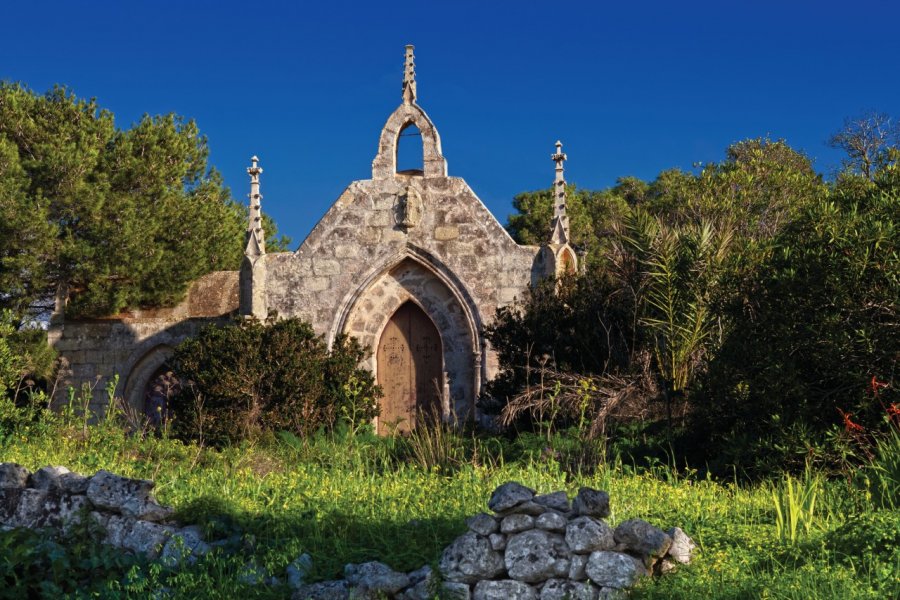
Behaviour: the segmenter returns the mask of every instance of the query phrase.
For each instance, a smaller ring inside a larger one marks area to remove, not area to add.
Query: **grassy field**
[[[285,566],[305,551],[313,557],[312,579],[338,578],[345,563],[378,559],[404,571],[437,561],[443,547],[464,530],[465,517],[485,509],[491,491],[503,481],[516,480],[543,492],[565,489],[572,495],[582,485],[605,489],[611,494],[612,523],[639,516],[660,527],[680,526],[699,544],[695,563],[663,578],[643,582],[633,593],[634,598],[900,598],[900,511],[875,510],[865,495],[841,480],[826,481],[810,473],[808,481],[779,479],[749,486],[713,481],[665,467],[637,470],[619,462],[588,475],[568,474],[549,453],[500,452],[500,442],[445,439],[440,444],[454,448],[443,461],[427,461],[405,441],[362,438],[304,443],[291,437],[217,451],[160,438],[136,439],[113,427],[73,428],[57,427],[21,427],[1,441],[0,461],[21,463],[30,469],[59,464],[88,475],[102,468],[128,476],[154,479],[158,500],[176,507],[182,520],[202,523],[212,538],[232,538],[231,554],[215,553],[191,567],[177,571],[119,555],[71,539],[58,545],[21,533],[0,533],[0,570],[7,583],[0,596],[24,597],[28,590],[50,597],[147,597],[148,592],[167,588],[175,598],[288,598],[289,589],[245,583],[248,563],[283,579]]]

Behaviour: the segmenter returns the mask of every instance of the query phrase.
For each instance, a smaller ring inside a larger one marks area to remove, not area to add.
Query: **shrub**
[[[488,386],[490,401],[483,401],[483,408],[489,412],[500,412],[514,398],[532,386],[540,386],[546,369],[562,372],[599,375],[627,370],[631,367],[634,338],[634,312],[629,298],[619,294],[612,279],[593,270],[582,276],[566,278],[560,281],[545,281],[529,289],[527,296],[521,302],[498,309],[493,323],[486,328],[486,334],[498,356],[501,372]]]
[[[744,281],[742,290],[724,310],[731,325],[718,355],[711,361],[701,394],[696,394],[698,437],[710,455],[719,455],[737,466],[764,471],[775,465],[800,469],[810,448],[824,445],[827,432],[842,423],[843,415],[853,415],[852,425],[873,431],[883,427],[884,408],[900,398],[893,379],[900,350],[900,320],[896,300],[900,295],[900,257],[895,224],[900,216],[900,191],[870,188],[861,195],[840,195],[821,199],[782,231],[769,258]]]
[[[376,387],[371,373],[358,366],[365,353],[354,339],[343,337],[336,339],[330,352],[321,336],[316,335],[309,324],[295,318],[263,323],[253,320],[240,321],[224,326],[206,326],[196,338],[187,340],[177,347],[172,361],[174,369],[183,382],[183,390],[172,402],[174,432],[181,437],[218,445],[250,438],[265,431],[285,430],[306,437],[321,427],[331,429],[341,420],[355,427],[375,417],[380,390]]]

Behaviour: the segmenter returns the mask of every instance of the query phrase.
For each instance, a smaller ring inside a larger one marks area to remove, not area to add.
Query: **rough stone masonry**
[[[578,256],[570,244],[563,165],[566,158],[558,141],[551,158],[555,165],[553,219],[547,223],[547,238],[542,246],[521,246],[514,241],[463,179],[449,176],[437,128],[418,103],[413,46],[407,46],[401,101],[382,128],[370,179],[351,182],[295,252],[267,253],[262,222],[261,166],[256,156],[251,160],[249,218],[241,272],[215,272],[196,282],[182,305],[169,309],[138,310],[104,319],[78,321],[64,318],[65,297],[60,299],[49,337],[68,364],[58,397],[64,399],[67,385],[94,384],[94,410],[102,409],[105,382],[118,373],[122,385],[118,391],[134,408],[143,409],[152,382],[161,374],[174,346],[206,323],[225,320],[236,314],[263,319],[270,315],[304,318],[331,344],[339,334],[351,334],[372,352],[367,363],[384,389],[382,420],[395,420],[410,428],[420,415],[423,390],[436,393],[443,418],[478,418],[475,402],[498,369],[496,357],[483,332],[498,307],[509,305],[539,279],[578,269]],[[420,332],[386,327],[404,305],[412,305],[435,327],[438,341]],[[422,168],[397,171],[397,147],[404,137],[421,141]],[[404,332],[400,338],[385,336],[387,330]],[[416,381],[427,370],[429,381]],[[419,138],[403,133],[417,129]],[[418,367],[436,361],[430,370]]]

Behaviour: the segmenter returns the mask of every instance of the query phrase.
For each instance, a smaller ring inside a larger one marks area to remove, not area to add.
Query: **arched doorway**
[[[439,332],[427,314],[414,302],[408,301],[397,309],[388,321],[381,335],[377,348],[377,380],[384,393],[381,403],[381,412],[378,422],[378,433],[382,435],[394,432],[407,432],[415,428],[416,424],[441,415],[441,398],[443,390],[443,348]]]
[[[405,256],[381,268],[373,270],[372,274],[338,312],[334,326],[334,335],[339,331],[356,338],[364,348],[371,348],[371,354],[361,363],[379,377],[379,363],[378,352],[382,335],[389,320],[404,303],[411,301],[429,317],[440,337],[442,356],[443,395],[441,399],[442,419],[454,421],[475,418],[475,401],[481,389],[481,363],[475,349],[479,347],[477,322],[473,318],[477,315],[457,288],[452,288],[435,270],[415,257]]]

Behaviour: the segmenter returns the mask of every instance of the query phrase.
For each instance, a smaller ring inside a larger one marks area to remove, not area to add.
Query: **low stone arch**
[[[373,350],[364,365],[377,374],[377,359],[375,350],[389,319],[405,302],[414,302],[431,319],[440,334],[443,350],[445,391],[442,409],[444,417],[470,418],[475,416],[475,401],[480,390],[481,378],[481,356],[478,332],[474,330],[468,312],[457,295],[435,271],[412,256],[406,255],[368,281],[355,296],[348,309],[339,330],[356,338],[364,347]]]
[[[128,374],[124,389],[124,398],[128,405],[134,409],[143,412],[145,407],[144,403],[147,386],[160,369],[171,357],[174,353],[174,349],[169,344],[158,344],[145,353],[135,362]]]
[[[376,180],[392,178],[397,174],[397,147],[399,136],[403,129],[413,124],[418,128],[421,135],[423,150],[423,171],[426,178],[447,176],[447,166],[446,159],[442,156],[440,137],[435,126],[424,110],[414,103],[403,103],[389,117],[382,130],[379,142],[378,152],[373,162],[373,173],[372,178]]]

